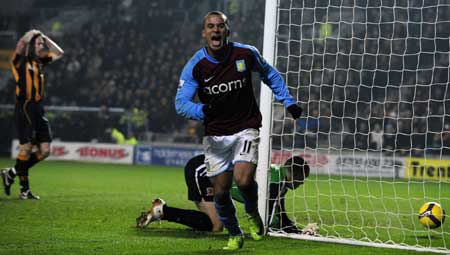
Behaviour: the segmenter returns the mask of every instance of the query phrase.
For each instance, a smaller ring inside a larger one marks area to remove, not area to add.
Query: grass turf
[[[226,243],[227,237],[226,233],[213,234],[193,231],[181,225],[165,222],[151,224],[147,229],[141,230],[135,228],[135,219],[142,210],[148,209],[152,198],[161,197],[172,206],[194,209],[194,205],[187,200],[186,189],[184,182],[183,172],[180,168],[102,164],[70,162],[53,162],[47,161],[41,163],[31,170],[31,189],[42,198],[38,201],[22,201],[18,199],[18,183],[14,184],[10,198],[0,193],[0,254],[78,254],[222,254],[228,254],[232,252],[220,250]],[[238,254],[396,254],[426,254],[412,251],[405,251],[295,240],[283,238],[267,237],[258,243],[247,236],[243,249],[231,253]],[[248,228],[244,219],[242,205],[237,205],[239,218],[245,232]],[[12,160],[2,159],[0,165],[5,166],[13,164]],[[312,190],[316,189],[317,185],[310,185]]]

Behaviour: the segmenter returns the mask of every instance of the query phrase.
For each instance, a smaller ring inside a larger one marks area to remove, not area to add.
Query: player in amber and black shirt
[[[17,46],[12,58],[11,68],[16,84],[16,95],[15,122],[20,144],[15,166],[11,168],[2,169],[1,174],[5,193],[10,196],[10,189],[16,175],[19,176],[20,188],[19,199],[39,199],[39,196],[34,195],[30,190],[28,176],[29,169],[35,164],[49,156],[52,137],[50,127],[48,121],[45,117],[44,109],[41,103],[44,95],[44,80],[43,67],[48,64],[62,57],[64,52],[59,46],[48,37],[38,30],[30,30],[18,41]]]
[[[223,249],[232,250],[243,248],[243,234],[236,217],[236,212],[230,196],[230,191],[233,179],[243,196],[245,203],[245,210],[248,216],[251,236],[255,240],[262,239],[264,229],[258,211],[257,200],[257,185],[254,179],[257,160],[257,148],[259,141],[259,130],[262,118],[253,92],[252,77],[252,72],[258,72],[265,84],[269,86],[275,95],[275,99],[283,103],[294,119],[299,118],[302,111],[290,94],[284,81],[276,69],[266,62],[255,47],[235,42],[229,42],[230,27],[226,15],[218,11],[209,12],[204,18],[202,36],[206,43],[205,47],[197,51],[185,66],[181,74],[175,101],[177,113],[186,118],[203,121],[205,128],[205,136],[203,141],[207,174],[211,179],[215,191],[214,200],[216,209],[220,219],[230,235],[228,243]],[[197,93],[200,103],[192,101]]]

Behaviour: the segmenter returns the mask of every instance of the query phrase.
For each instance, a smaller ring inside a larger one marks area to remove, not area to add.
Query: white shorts
[[[203,144],[205,155],[205,164],[207,168],[207,176],[212,177],[220,174],[226,171],[232,171],[235,162],[249,162],[257,164],[258,156],[259,131],[255,129],[246,129],[235,134],[227,136],[205,136],[203,140]]]

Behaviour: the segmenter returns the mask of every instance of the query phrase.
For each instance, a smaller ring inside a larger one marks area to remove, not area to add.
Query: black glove
[[[297,104],[293,104],[291,105],[287,108],[287,109],[294,119],[298,119],[301,115],[302,114],[302,110]]]

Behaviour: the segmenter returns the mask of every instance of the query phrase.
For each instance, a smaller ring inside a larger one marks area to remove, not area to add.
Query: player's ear
[[[206,36],[205,29],[202,29],[202,38],[204,38],[205,40]]]

